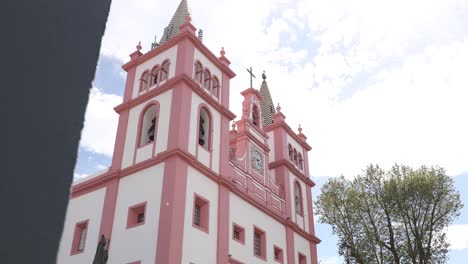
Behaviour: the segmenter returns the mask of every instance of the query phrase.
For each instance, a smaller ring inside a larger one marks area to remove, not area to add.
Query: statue
[[[110,240],[106,242],[106,240],[105,236],[102,234],[99,242],[97,248],[94,259],[92,264],[104,264],[107,262],[108,256],[108,246],[109,244],[107,242],[110,242]],[[106,245],[107,244],[107,248]]]

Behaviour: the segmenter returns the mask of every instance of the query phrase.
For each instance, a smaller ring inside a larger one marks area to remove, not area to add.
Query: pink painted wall
[[[311,193],[310,189],[314,184],[308,177],[309,168],[307,152],[311,150],[304,135],[293,132],[285,122],[285,115],[278,110],[274,117],[276,123],[265,130],[260,122],[256,127],[250,118],[253,105],[249,105],[251,97],[257,105],[262,98],[256,89],[250,88],[241,93],[245,98],[243,105],[245,111],[236,123],[237,127],[230,131],[229,124],[236,117],[229,109],[230,80],[236,75],[230,68],[224,48],[217,57],[195,37],[195,29],[188,19],[177,36],[158,47],[144,54],[138,50],[131,54],[131,60],[122,67],[128,72],[123,103],[115,108],[120,117],[111,168],[107,172],[74,185],[72,189],[72,200],[79,199],[99,190],[103,193],[103,205],[97,221],[90,221],[89,225],[97,225],[93,240],[103,233],[110,240],[110,261],[118,263],[129,263],[136,260],[145,263],[263,263],[263,259],[253,256],[253,228],[257,227],[265,232],[265,259],[271,262],[275,246],[282,249],[285,262],[293,264],[300,244],[300,252],[316,263],[317,256],[316,245],[320,241],[314,234]],[[142,148],[137,145],[141,113],[153,101],[158,111],[156,141]],[[164,61],[170,62],[168,79],[140,92],[139,85],[141,73]],[[196,60],[218,78],[221,86],[218,97],[194,79],[194,64]],[[206,150],[197,144],[198,117],[201,107],[209,109],[212,122],[210,129],[210,147]],[[209,229],[203,232],[193,225],[193,200],[196,194],[208,201],[209,211],[204,217],[209,217]],[[303,187],[304,223],[301,227],[293,210],[291,182],[298,180]],[[127,229],[128,208],[136,204],[145,204],[147,211],[144,223]],[[288,161],[287,145],[291,140],[304,156],[304,168],[300,170]],[[251,153],[253,149],[260,151],[264,161],[263,170],[259,171],[252,169]],[[244,245],[232,239],[233,222],[241,226],[245,231]],[[73,263],[72,256],[63,255],[62,263]],[[234,158],[230,153],[231,148],[235,148]],[[80,205],[85,212],[88,205]],[[255,217],[243,217],[244,213]],[[146,247],[135,248],[143,243]],[[272,135],[270,142],[268,134]]]

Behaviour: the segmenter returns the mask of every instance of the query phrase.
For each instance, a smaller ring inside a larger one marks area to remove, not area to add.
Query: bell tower
[[[216,55],[202,43],[202,33],[195,28],[189,14],[186,0],[181,0],[159,43],[153,43],[147,52],[139,42],[127,63],[122,66],[127,73],[123,102],[113,109],[119,114],[119,119],[112,163],[109,170],[91,176],[73,184],[57,263],[70,264],[91,263],[101,236],[108,240],[108,263],[159,263],[163,264],[228,263],[298,263],[317,264],[316,246],[320,241],[314,234],[310,188],[315,184],[309,179],[307,151],[311,150],[301,129],[298,135],[290,129],[280,108],[274,109],[264,73],[260,91],[253,88],[252,79],[249,88],[243,91],[242,114],[229,131],[229,125],[236,117],[229,109],[230,80],[237,75],[232,71],[224,48]],[[250,67],[249,73],[254,77]]]

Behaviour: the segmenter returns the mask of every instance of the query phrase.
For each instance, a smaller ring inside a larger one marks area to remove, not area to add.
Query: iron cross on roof
[[[252,81],[252,77],[255,78],[256,78],[254,74],[252,72],[252,67],[250,67],[250,71],[248,68],[247,71],[249,72],[250,76],[250,88],[253,88]]]

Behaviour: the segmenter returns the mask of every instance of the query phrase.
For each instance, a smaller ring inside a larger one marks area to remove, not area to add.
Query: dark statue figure
[[[204,121],[205,120],[201,117],[200,116],[200,121],[199,132],[200,136],[199,134],[199,144],[204,146],[205,142],[203,138],[204,134],[205,136],[205,131],[203,127]]]
[[[155,123],[155,119],[154,117],[152,121],[151,121],[152,123],[148,131],[148,135],[150,142],[153,142],[154,138]]]
[[[107,262],[108,256],[108,243],[111,240],[107,241],[104,235],[101,235],[101,238],[98,244],[94,259],[92,264],[104,264]],[[107,248],[106,246],[107,243]]]

